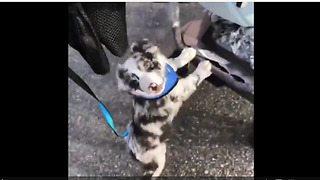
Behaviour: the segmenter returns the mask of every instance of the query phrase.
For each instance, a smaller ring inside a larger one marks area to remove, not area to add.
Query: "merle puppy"
[[[208,61],[204,61],[199,64],[194,72],[190,74],[185,78],[179,79],[175,87],[166,95],[158,99],[148,100],[142,97],[159,94],[164,89],[166,64],[169,64],[175,71],[190,62],[196,56],[196,50],[192,48],[184,48],[182,52],[177,58],[171,59],[166,58],[160,51],[157,46],[152,45],[148,40],[144,40],[138,43],[132,43],[131,48],[132,56],[128,58],[125,62],[117,67],[116,74],[119,89],[126,91],[133,95],[133,109],[134,109],[132,122],[128,124],[128,135],[125,139],[133,157],[142,163],[146,171],[144,175],[155,177],[160,175],[165,165],[166,155],[166,144],[168,132],[172,123],[173,118],[175,117],[184,101],[189,98],[192,93],[194,93],[198,85],[206,78],[211,75],[211,63]]]

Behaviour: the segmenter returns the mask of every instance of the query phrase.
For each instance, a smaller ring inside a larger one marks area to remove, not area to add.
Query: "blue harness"
[[[69,68],[68,74],[71,79],[88,93],[94,97],[98,102],[98,104],[109,126],[117,136],[124,138],[128,135],[128,130],[127,130],[121,135],[118,134],[116,129],[115,129],[113,121],[109,112],[102,102],[97,98],[93,92],[85,82],[75,73]],[[178,77],[176,73],[173,69],[169,64],[166,64],[166,69],[165,76],[166,78],[165,87],[162,93],[154,96],[148,97],[143,97],[142,95],[142,98],[148,99],[148,100],[161,98],[167,94],[174,88],[178,81]]]

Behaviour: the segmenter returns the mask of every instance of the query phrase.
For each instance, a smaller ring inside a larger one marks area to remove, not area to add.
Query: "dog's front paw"
[[[189,61],[191,61],[196,55],[196,50],[193,48],[184,48],[182,52],[182,54],[183,54],[185,58],[183,58]]]
[[[199,63],[196,70],[197,74],[199,75],[202,80],[208,77],[212,74],[211,71],[212,66],[210,62],[208,61],[203,61]]]

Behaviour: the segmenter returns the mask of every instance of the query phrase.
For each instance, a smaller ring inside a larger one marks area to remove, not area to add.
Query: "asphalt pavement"
[[[161,175],[166,176],[233,176],[250,177],[254,175],[254,150],[252,146],[253,138],[253,119],[254,105],[226,87],[217,87],[205,81],[191,97],[185,102],[173,123],[173,135],[168,143],[166,167]],[[68,117],[69,127],[69,176],[140,176],[142,171],[138,163],[132,160],[126,149],[126,145],[121,138],[116,137],[108,126],[95,100],[70,80],[69,81],[68,99],[69,103],[69,113]],[[94,74],[78,52],[69,46],[69,66],[84,79],[96,94],[108,108],[115,122],[116,128],[123,132],[131,117],[132,98],[127,94],[118,91],[114,71],[117,63],[124,62],[129,53],[120,58],[112,55],[106,49],[111,67],[111,72],[103,76]],[[171,36],[170,22],[166,16],[168,8],[167,3],[127,3],[127,19],[128,37],[130,43],[141,38],[146,37],[159,44],[160,48],[167,54],[173,51],[172,41],[163,42],[163,39]],[[180,16],[182,24],[199,14],[204,9],[197,3],[181,3]]]

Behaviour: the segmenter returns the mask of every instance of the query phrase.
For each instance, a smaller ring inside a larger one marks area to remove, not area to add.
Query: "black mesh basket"
[[[125,3],[83,3],[82,5],[90,21],[92,26],[99,38],[102,44],[104,44],[111,53],[117,56],[122,56],[125,52],[128,46],[127,38],[126,15]]]
[[[126,16],[126,3],[69,3],[69,45],[78,50],[91,67],[96,74],[106,74],[109,70],[109,65],[108,60],[102,48],[101,44],[105,45],[108,50],[114,55],[119,57],[124,55],[128,47],[127,37]]]

